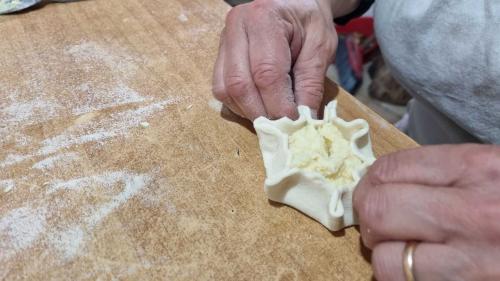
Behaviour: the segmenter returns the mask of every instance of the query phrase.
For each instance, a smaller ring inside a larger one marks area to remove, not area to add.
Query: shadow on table
[[[367,262],[371,264],[371,257],[372,251],[364,245],[361,237],[361,233],[359,225],[355,226],[355,228],[360,235],[359,239],[360,249],[359,247],[360,253]],[[373,280],[375,280],[374,278]]]
[[[220,112],[220,116],[224,119],[228,121],[236,123],[240,125],[248,130],[254,134],[256,134],[256,132],[253,126],[253,123],[249,120],[241,117],[232,112],[231,110],[224,105],[221,110]]]
[[[346,233],[344,228],[340,230],[336,231],[328,231],[335,237],[344,237]],[[288,205],[282,203],[276,202],[268,199],[268,202],[272,207],[277,208],[281,208]],[[316,223],[320,223],[308,215],[297,209],[291,206],[287,206],[291,208],[300,213],[301,215],[305,216],[310,219],[314,221]]]

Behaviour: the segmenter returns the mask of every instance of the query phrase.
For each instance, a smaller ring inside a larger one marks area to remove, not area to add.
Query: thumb
[[[295,97],[296,101],[298,105],[305,105],[311,108],[312,115],[315,119],[323,98],[324,90],[324,81],[327,69],[332,60],[337,47],[338,39],[334,29],[327,30],[328,27],[321,28],[311,25],[306,35],[303,46],[293,68]],[[318,30],[323,30],[323,32],[318,32]]]

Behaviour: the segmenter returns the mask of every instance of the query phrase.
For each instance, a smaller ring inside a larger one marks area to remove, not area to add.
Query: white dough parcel
[[[369,135],[369,126],[365,120],[359,119],[347,122],[338,117],[336,113],[336,100],[326,105],[324,120],[316,120],[311,117],[310,108],[303,106],[299,106],[299,119],[294,121],[287,118],[276,120],[271,120],[261,117],[254,121],[254,126],[259,138],[259,142],[266,171],[265,190],[267,195],[270,200],[283,203],[296,208],[322,224],[329,229],[335,231],[357,223],[352,206],[352,194],[357,184],[368,168],[375,160]]]

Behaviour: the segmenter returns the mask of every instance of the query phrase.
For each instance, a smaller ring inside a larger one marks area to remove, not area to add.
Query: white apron
[[[377,38],[387,63],[394,75],[416,99],[410,108],[409,134],[422,144],[453,143],[476,141],[500,144],[500,0],[376,0],[374,17]]]

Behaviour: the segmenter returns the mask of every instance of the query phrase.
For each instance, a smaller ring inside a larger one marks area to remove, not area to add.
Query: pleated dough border
[[[258,136],[266,173],[265,192],[270,200],[286,204],[299,210],[316,220],[333,232],[358,223],[353,211],[352,202],[352,194],[357,184],[368,168],[375,161],[369,134],[369,125],[364,119],[358,119],[348,122],[337,116],[337,101],[332,101],[326,106],[323,120],[316,120],[312,118],[310,109],[305,106],[299,106],[298,110],[300,115],[296,122],[286,118],[273,121],[263,117],[256,119],[254,125]],[[349,142],[353,153],[361,159],[362,163],[361,167],[353,172],[354,183],[343,186],[336,186],[331,182],[327,181],[321,174],[296,168],[290,166],[291,160],[291,154],[288,147],[288,137],[307,124],[319,125],[329,122],[334,123]]]

